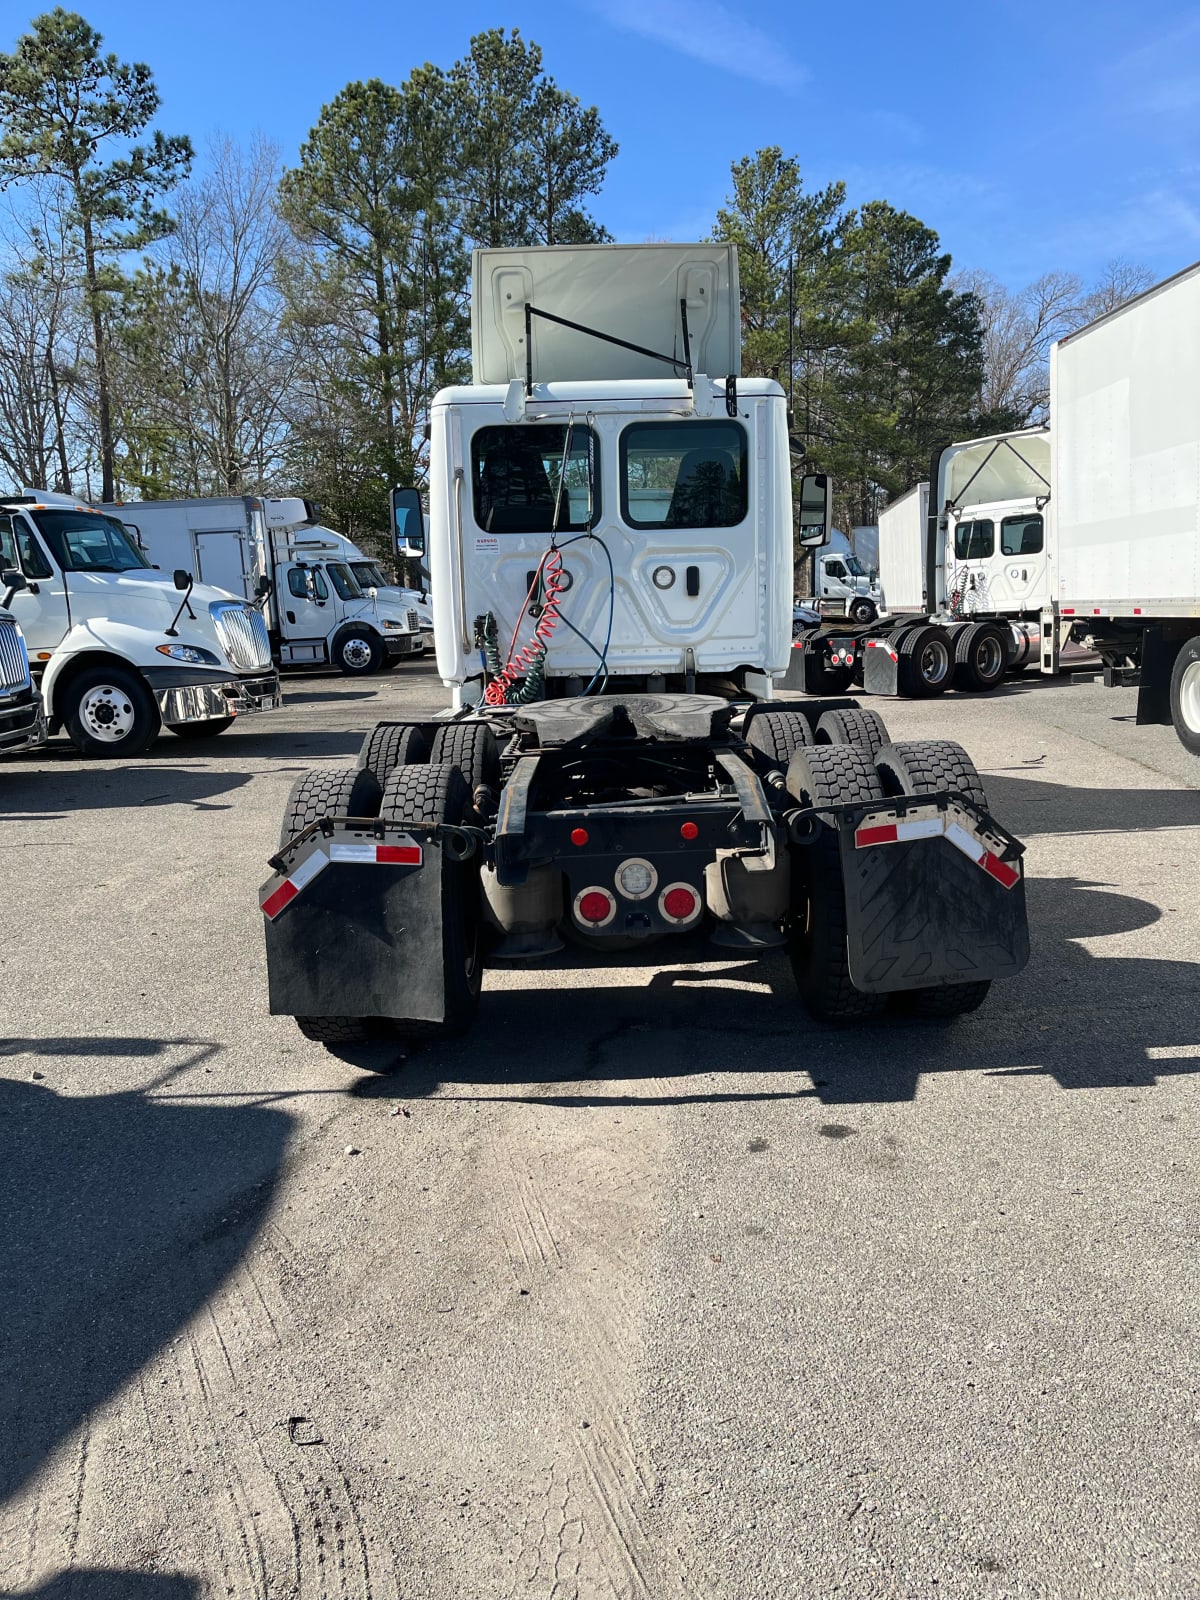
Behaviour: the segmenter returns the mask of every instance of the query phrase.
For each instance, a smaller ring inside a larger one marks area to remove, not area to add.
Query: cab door
[[[1048,600],[1044,526],[1043,514],[1035,510],[1021,510],[998,518],[998,557],[994,588],[998,608],[1007,611],[1037,610]]]
[[[31,662],[36,670],[62,641],[70,627],[69,601],[63,577],[36,533],[24,516],[19,513],[0,516],[0,568],[21,570],[27,581],[27,587],[14,593],[10,608],[23,630]]]
[[[284,572],[284,591],[280,598],[284,636],[289,641],[324,639],[330,631],[336,619],[330,603],[330,592],[322,566],[296,562],[288,564]]]

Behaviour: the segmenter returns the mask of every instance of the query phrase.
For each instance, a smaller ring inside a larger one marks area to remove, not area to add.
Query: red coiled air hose
[[[558,599],[562,586],[562,557],[557,548],[550,548],[542,558],[514,629],[507,661],[500,673],[485,688],[485,701],[493,706],[507,704],[509,692],[517,679],[525,675],[544,658],[551,637],[559,619]],[[539,581],[544,582],[544,595],[541,612],[531,641],[515,652],[517,638],[526,607],[537,590]]]

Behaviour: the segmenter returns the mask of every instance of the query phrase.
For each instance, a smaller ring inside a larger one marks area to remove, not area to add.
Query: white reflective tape
[[[942,817],[938,816],[934,818],[900,821],[896,825],[897,842],[921,838],[940,836],[944,830],[944,823]]]
[[[318,849],[288,875],[288,880],[297,891],[305,887],[330,861],[323,850]]]
[[[946,838],[957,848],[977,863],[981,863],[987,852],[986,846],[958,823],[951,821],[946,828]]]
[[[376,847],[374,843],[333,843],[330,848],[330,859],[334,862],[375,864],[376,860]]]

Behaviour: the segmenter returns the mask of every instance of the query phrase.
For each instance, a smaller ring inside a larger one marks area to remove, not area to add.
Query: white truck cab
[[[150,558],[164,568],[182,566],[220,583],[264,611],[274,657],[282,665],[331,664],[352,677],[384,670],[421,648],[421,619],[417,609],[393,589],[374,593],[358,579],[347,557],[344,537],[319,524],[314,506],[298,497],[233,496],[191,500],[132,502],[106,507]]]
[[[23,582],[11,595],[11,610],[24,632],[34,676],[39,683],[52,732],[61,726],[82,754],[115,757],[134,755],[146,749],[164,726],[184,738],[218,735],[238,716],[282,704],[266,626],[258,612],[230,594],[195,582],[192,569],[181,568],[172,575],[156,569],[119,521],[69,498],[39,490],[0,500],[0,567],[18,572]]]
[[[417,613],[420,631],[419,638],[413,648],[412,654],[424,654],[434,648],[434,618],[428,591],[398,585],[389,578],[377,560],[367,555],[346,536],[323,527],[319,531],[322,537],[333,545],[364,593],[369,594],[373,590],[388,601],[397,603],[407,610]]]
[[[871,622],[878,616],[882,604],[878,583],[851,551],[827,551],[819,554],[816,561],[817,601],[833,602],[841,607],[843,614],[861,622]]]

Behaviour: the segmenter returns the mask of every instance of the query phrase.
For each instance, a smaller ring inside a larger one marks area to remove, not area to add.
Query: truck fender
[[[52,720],[57,717],[56,692],[64,686],[80,671],[91,666],[115,663],[140,674],[143,669],[135,659],[136,649],[122,648],[119,637],[106,638],[110,628],[116,636],[121,632],[143,636],[145,630],[123,629],[121,625],[93,621],[72,629],[52,654],[41,679],[41,688],[47,717]]]

